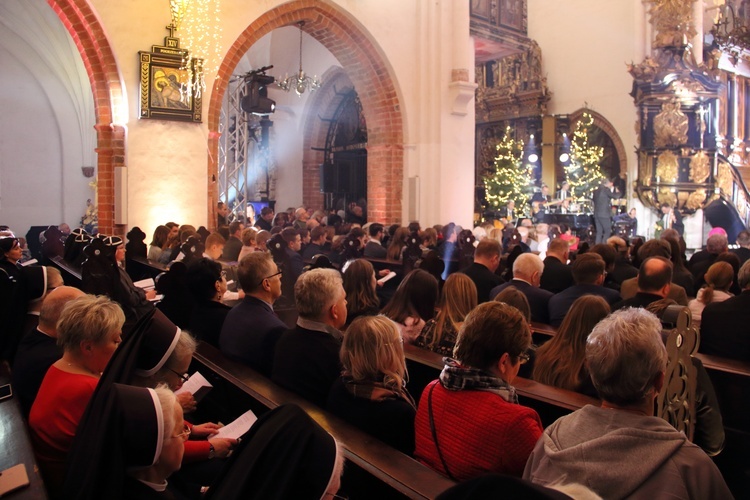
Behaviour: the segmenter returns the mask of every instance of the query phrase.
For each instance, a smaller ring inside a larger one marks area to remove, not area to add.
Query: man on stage
[[[621,198],[621,193],[615,189],[613,183],[610,179],[606,178],[594,192],[593,196],[594,210],[594,214],[596,229],[596,243],[605,243],[611,235],[612,222],[611,205],[611,200]]]

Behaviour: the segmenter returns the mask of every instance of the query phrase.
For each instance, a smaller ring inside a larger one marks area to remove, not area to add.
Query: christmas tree
[[[487,208],[495,210],[505,206],[510,200],[514,201],[517,210],[523,211],[532,195],[533,183],[530,169],[522,165],[524,142],[513,139],[511,128],[507,126],[502,140],[496,145],[497,155],[494,160],[495,172],[484,179],[485,195],[487,202]]]
[[[589,143],[589,133],[594,121],[592,116],[585,111],[582,117],[576,124],[570,148],[570,164],[565,167],[565,174],[570,186],[572,197],[590,199],[594,190],[599,186],[605,177],[599,164],[604,154],[602,146],[594,146]]]

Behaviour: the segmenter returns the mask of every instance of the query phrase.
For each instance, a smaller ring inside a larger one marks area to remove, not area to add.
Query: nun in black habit
[[[281,406],[265,414],[252,426],[232,456],[215,484],[210,487],[204,498],[220,500],[248,499],[271,500],[317,500],[325,497],[330,498],[339,490],[343,459],[335,439],[299,407],[291,404]]]
[[[107,498],[98,492],[106,486],[106,477],[95,474],[88,475],[80,472],[92,467],[92,457],[106,457],[112,444],[106,440],[97,438],[98,434],[104,432],[109,424],[105,417],[110,410],[111,400],[110,390],[114,384],[132,384],[136,376],[147,377],[153,375],[164,365],[177,344],[181,331],[159,311],[153,308],[137,324],[115,352],[102,375],[94,393],[79,424],[68,458],[67,470],[63,497],[73,499],[90,499]]]
[[[80,489],[68,489],[68,485],[62,495],[66,498],[83,498],[117,500],[172,500],[182,498],[170,489],[166,478],[180,467],[184,441],[189,434],[183,429],[182,411],[173,393],[165,386],[160,386],[156,389],[140,388],[113,383],[101,397],[104,403],[105,412],[95,427],[79,428],[77,438],[91,444],[103,442],[107,447],[92,446],[92,451],[84,462],[74,463],[74,471],[79,480]]]
[[[2,318],[2,328],[0,332],[0,359],[13,360],[19,342],[23,333],[23,327],[29,301],[44,297],[47,287],[47,279],[46,268],[42,266],[22,266],[18,264],[22,254],[18,239],[14,237],[8,236],[0,238],[0,318]]]

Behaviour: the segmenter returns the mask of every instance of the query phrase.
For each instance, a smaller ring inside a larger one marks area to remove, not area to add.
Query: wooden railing
[[[193,368],[197,368],[215,386],[200,406],[222,407],[231,419],[249,407],[259,415],[280,405],[290,403],[300,406],[317,422],[337,439],[345,451],[345,455],[349,463],[345,469],[343,483],[349,494],[357,498],[434,498],[454,483],[431,469],[296,395],[276,385],[267,378],[246,366],[229,360],[213,347],[202,343],[194,356]]]

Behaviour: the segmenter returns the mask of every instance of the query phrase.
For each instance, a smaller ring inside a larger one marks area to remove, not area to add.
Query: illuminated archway
[[[368,190],[368,215],[370,219],[389,223],[401,221],[401,212],[404,163],[404,137],[402,113],[392,69],[369,33],[349,15],[330,3],[308,0],[297,0],[279,6],[264,14],[248,26],[232,45],[219,69],[210,100],[208,115],[209,140],[208,179],[216,179],[218,166],[218,135],[220,114],[227,83],[239,61],[254,43],[272,30],[305,21],[303,30],[326,47],[341,64],[359,94],[368,128]],[[218,194],[215,182],[209,184],[209,220],[216,220],[215,210]],[[305,144],[310,144],[313,131],[310,127],[305,127]],[[306,150],[303,165],[313,165],[315,160]],[[313,175],[310,168],[306,168],[303,182],[307,183],[307,176]]]

